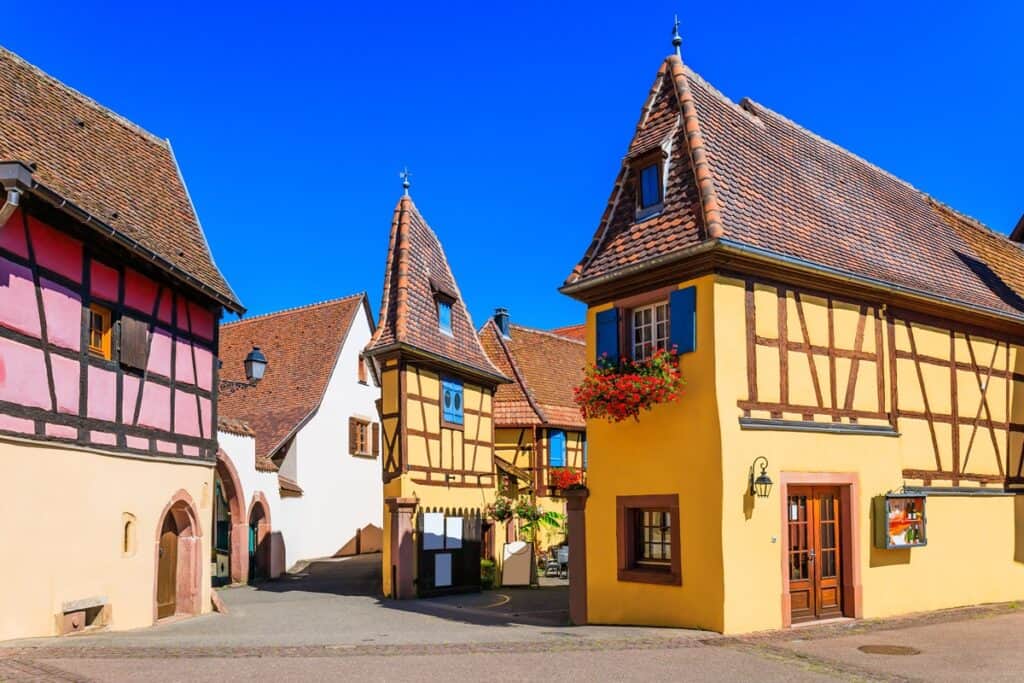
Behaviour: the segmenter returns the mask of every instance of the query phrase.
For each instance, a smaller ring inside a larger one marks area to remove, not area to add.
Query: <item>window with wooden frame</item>
[[[618,579],[624,581],[678,585],[682,584],[678,494],[617,497],[617,523]]]
[[[439,326],[440,331],[448,334],[452,334],[452,302],[446,299],[437,298],[437,307]]]
[[[637,158],[633,163],[633,168],[636,175],[636,220],[641,221],[659,214],[663,210],[664,200],[664,177],[665,161],[663,152],[659,149],[657,152]]]
[[[357,361],[357,381],[361,384],[368,384],[367,373],[366,360],[361,353]]]
[[[362,457],[377,457],[379,453],[379,427],[378,423],[356,417],[349,417],[349,451],[350,455]]]
[[[653,304],[632,309],[630,313],[631,323],[631,356],[633,360],[640,361],[647,360],[653,356],[656,350],[668,349],[670,344],[670,313],[668,301],[661,301]]]
[[[110,309],[104,307],[97,304],[90,304],[88,315],[88,346],[90,353],[108,360],[112,358],[111,343],[112,315]]]

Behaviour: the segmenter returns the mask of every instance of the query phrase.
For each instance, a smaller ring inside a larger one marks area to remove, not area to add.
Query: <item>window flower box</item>
[[[639,361],[623,358],[617,363],[603,355],[594,365],[587,369],[582,384],[574,389],[574,399],[587,419],[604,419],[610,422],[619,422],[631,418],[639,421],[639,413],[656,405],[676,401],[681,394],[684,382],[679,370],[679,353],[674,348],[670,350],[659,349],[648,359]]]

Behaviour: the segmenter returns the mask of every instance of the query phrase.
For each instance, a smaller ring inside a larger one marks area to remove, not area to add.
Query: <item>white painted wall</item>
[[[280,469],[296,472],[296,480],[305,493],[299,498],[286,498],[282,502],[288,568],[298,560],[334,555],[355,536],[357,530],[369,525],[382,527],[382,481],[380,458],[353,457],[348,451],[348,422],[350,417],[360,417],[374,423],[378,422],[375,404],[380,392],[369,379],[366,385],[358,383],[359,356],[371,337],[371,327],[366,315],[361,311],[356,315],[328,384],[320,409],[295,437],[293,448]],[[294,464],[286,462],[294,457]]]
[[[380,458],[353,457],[348,451],[348,421],[351,416],[360,417],[373,423],[379,422],[375,405],[380,390],[369,380],[365,385],[358,382],[359,355],[370,339],[371,327],[365,312],[361,309],[355,316],[318,411],[296,435],[280,466],[280,474],[297,482],[303,490],[303,496],[280,498],[277,472],[258,472],[255,468],[255,442],[253,438],[218,432],[219,444],[236,468],[244,491],[244,505],[247,512],[256,491],[262,491],[269,505],[273,533],[280,533],[284,549],[283,568],[291,568],[297,561],[333,555],[354,538],[356,531],[370,525],[382,527],[382,482]]]

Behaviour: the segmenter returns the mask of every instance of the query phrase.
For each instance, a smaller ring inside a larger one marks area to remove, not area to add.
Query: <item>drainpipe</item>
[[[13,161],[0,163],[0,180],[5,192],[4,202],[0,208],[0,230],[4,227],[7,221],[13,213],[20,205],[23,193],[32,187],[32,170],[22,162]]]

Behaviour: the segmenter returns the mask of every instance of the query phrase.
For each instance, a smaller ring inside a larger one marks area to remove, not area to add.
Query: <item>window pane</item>
[[[641,208],[646,209],[660,202],[660,193],[658,173],[658,167],[656,164],[644,168],[641,172]]]
[[[451,307],[450,303],[438,301],[438,308],[439,326],[442,331],[451,332]]]

